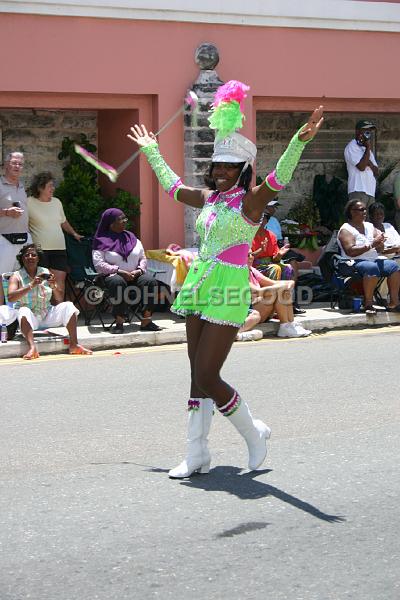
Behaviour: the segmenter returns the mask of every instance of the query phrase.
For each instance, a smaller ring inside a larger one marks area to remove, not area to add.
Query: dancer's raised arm
[[[323,122],[323,106],[318,106],[310,116],[307,123],[298,130],[291,140],[287,148],[279,160],[275,170],[268,174],[264,182],[260,185],[253,188],[249,191],[244,200],[244,213],[250,218],[255,221],[259,220],[266,204],[276,196],[290,181],[304,149],[307,143],[313,139],[318,132]]]
[[[209,192],[208,190],[203,190],[194,188],[190,188],[184,185],[180,177],[169,167],[160,153],[156,137],[152,132],[147,132],[145,125],[134,125],[131,129],[131,134],[128,134],[128,138],[137,143],[155,173],[161,185],[168,194],[173,198],[187,205],[197,208],[202,208]]]

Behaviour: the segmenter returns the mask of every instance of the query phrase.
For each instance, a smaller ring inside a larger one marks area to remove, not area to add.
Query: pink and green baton
[[[76,153],[80,155],[85,160],[99,171],[106,175],[114,184],[121,174],[140,154],[140,150],[137,151],[116,169],[110,165],[100,160],[93,154],[78,144],[75,144],[74,148]],[[185,99],[184,105],[156,132],[156,136],[163,132],[181,113],[185,111],[188,106],[194,116],[195,116],[199,100],[197,95],[192,91],[189,91]]]

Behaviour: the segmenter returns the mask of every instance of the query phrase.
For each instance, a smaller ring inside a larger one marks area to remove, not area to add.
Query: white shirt
[[[375,196],[376,184],[376,180],[371,168],[368,165],[364,171],[360,171],[356,166],[360,161],[364,155],[365,151],[365,147],[358,145],[356,140],[354,139],[347,144],[344,153],[348,174],[348,193],[357,192],[363,192],[373,197]],[[372,151],[370,151],[370,161],[376,166],[378,165]]]
[[[365,234],[360,233],[357,229],[348,223],[344,223],[339,230],[338,235],[338,243],[340,247],[342,257],[357,260],[376,260],[379,256],[375,248],[372,248],[361,254],[355,257],[351,257],[346,254],[340,241],[340,235],[341,231],[346,231],[352,234],[354,237],[356,247],[364,247],[369,244],[372,244],[374,236],[374,227],[372,223],[364,222]]]
[[[117,267],[130,272],[139,268],[146,271],[147,262],[143,246],[141,242],[137,239],[137,243],[125,261],[121,255],[112,251],[92,250],[93,263],[97,272],[107,275],[117,273]]]
[[[385,243],[384,241],[385,248],[387,248],[391,246],[399,247],[400,245],[400,235],[394,227],[389,223],[383,223],[384,228],[385,232],[384,234],[385,236]]]

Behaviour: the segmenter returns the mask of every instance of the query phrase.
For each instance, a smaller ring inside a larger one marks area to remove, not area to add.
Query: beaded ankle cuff
[[[188,411],[198,411],[200,407],[200,400],[193,399],[189,399],[188,404]]]
[[[222,407],[218,408],[222,415],[228,417],[232,415],[239,407],[241,402],[241,399],[238,393],[235,391],[233,396],[231,400],[225,405]]]

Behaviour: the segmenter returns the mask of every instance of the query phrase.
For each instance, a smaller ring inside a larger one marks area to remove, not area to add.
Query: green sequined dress
[[[242,214],[242,202],[246,193],[243,188],[235,188],[224,193],[212,192],[197,219],[196,229],[200,237],[200,245],[198,257],[193,262],[180,292],[171,308],[173,312],[185,316],[194,315],[213,323],[240,327],[246,318],[251,300],[250,296],[248,262],[248,252],[259,224],[251,221]]]

